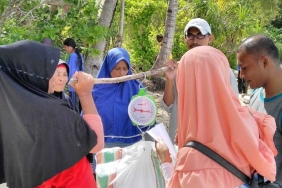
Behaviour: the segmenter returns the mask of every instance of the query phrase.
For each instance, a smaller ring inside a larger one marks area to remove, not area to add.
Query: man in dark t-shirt
[[[264,35],[259,34],[250,37],[244,40],[237,50],[237,56],[238,64],[241,68],[241,78],[245,80],[249,85],[251,89],[256,89],[251,96],[249,106],[253,108],[258,111],[266,113],[274,117],[275,119],[277,128],[273,139],[276,147],[278,151],[278,155],[275,157],[277,169],[276,181],[282,182],[282,133],[281,121],[282,115],[281,111],[282,105],[282,70],[280,66],[279,56],[278,49],[270,38]]]

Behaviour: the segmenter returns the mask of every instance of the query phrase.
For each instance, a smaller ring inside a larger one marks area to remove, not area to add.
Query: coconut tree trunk
[[[104,52],[106,45],[106,41],[104,38],[92,47],[100,51],[100,53],[98,56],[94,57],[89,56],[86,60],[85,63],[85,72],[89,73],[95,77],[97,74],[98,70],[99,70],[104,56]],[[100,25],[101,25],[108,28],[111,26],[112,21],[114,17],[114,13],[117,5],[118,0],[105,0],[103,4],[101,14],[98,21]]]
[[[119,30],[116,38],[115,45],[113,46],[117,47],[121,47],[122,46],[123,38],[123,34],[124,18],[124,11],[125,9],[124,4],[124,0],[121,0],[121,6],[120,4],[121,8],[120,15]]]
[[[165,62],[168,60],[170,53],[171,55],[171,51],[173,44],[173,40],[175,31],[176,19],[178,8],[178,0],[169,0],[169,4],[168,6],[166,19],[165,26],[165,32],[160,51],[158,57],[155,62],[151,69],[157,69],[163,66],[164,62]]]

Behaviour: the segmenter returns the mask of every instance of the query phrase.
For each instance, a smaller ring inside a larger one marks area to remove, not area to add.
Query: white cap
[[[184,35],[187,35],[188,30],[193,27],[198,28],[200,31],[202,35],[211,34],[211,30],[210,26],[206,20],[200,18],[197,18],[190,20],[186,26],[184,30]]]

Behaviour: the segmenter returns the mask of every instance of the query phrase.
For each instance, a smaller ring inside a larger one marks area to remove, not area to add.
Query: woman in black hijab
[[[85,73],[78,72],[74,75],[78,80],[77,84],[71,84],[80,98],[83,110],[85,115],[82,119],[79,114],[70,108],[66,102],[50,94],[54,92],[54,87],[57,78],[54,73],[58,64],[60,52],[59,49],[36,42],[30,41],[22,41],[7,45],[0,46],[0,141],[0,183],[7,182],[7,187],[18,188],[30,188],[50,183],[51,187],[68,186],[85,187],[86,184],[91,182],[80,182],[79,178],[74,175],[69,178],[74,179],[73,184],[63,185],[55,177],[64,177],[70,169],[77,168],[81,163],[85,164],[86,154],[96,152],[103,148],[103,131],[100,119],[93,101],[91,93],[94,83],[93,77]],[[90,164],[85,166],[89,171],[93,178]],[[96,187],[92,183],[90,187]]]
[[[80,113],[78,109],[74,107],[70,97],[68,96],[66,92],[64,92],[65,88],[66,84],[67,85],[69,74],[69,67],[65,61],[59,60],[58,66],[57,67],[55,73],[58,78],[58,80],[55,85],[54,87],[54,91],[53,95],[60,99],[64,101],[68,104],[70,108]],[[90,163],[94,162],[93,161],[93,155],[94,154],[90,153],[86,156]]]

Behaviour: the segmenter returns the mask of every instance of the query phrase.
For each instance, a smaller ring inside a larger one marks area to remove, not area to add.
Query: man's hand
[[[163,98],[164,103],[168,106],[169,106],[174,103],[175,98],[174,93],[174,87],[175,79],[177,71],[177,69],[178,65],[176,61],[172,60],[168,60],[164,65],[168,66],[169,68],[166,72],[165,70],[166,82]]]
[[[176,61],[172,60],[168,60],[168,61],[164,63],[164,66],[168,66],[169,68],[166,72],[165,70],[165,75],[167,80],[174,80],[176,76],[177,70],[178,65]]]

